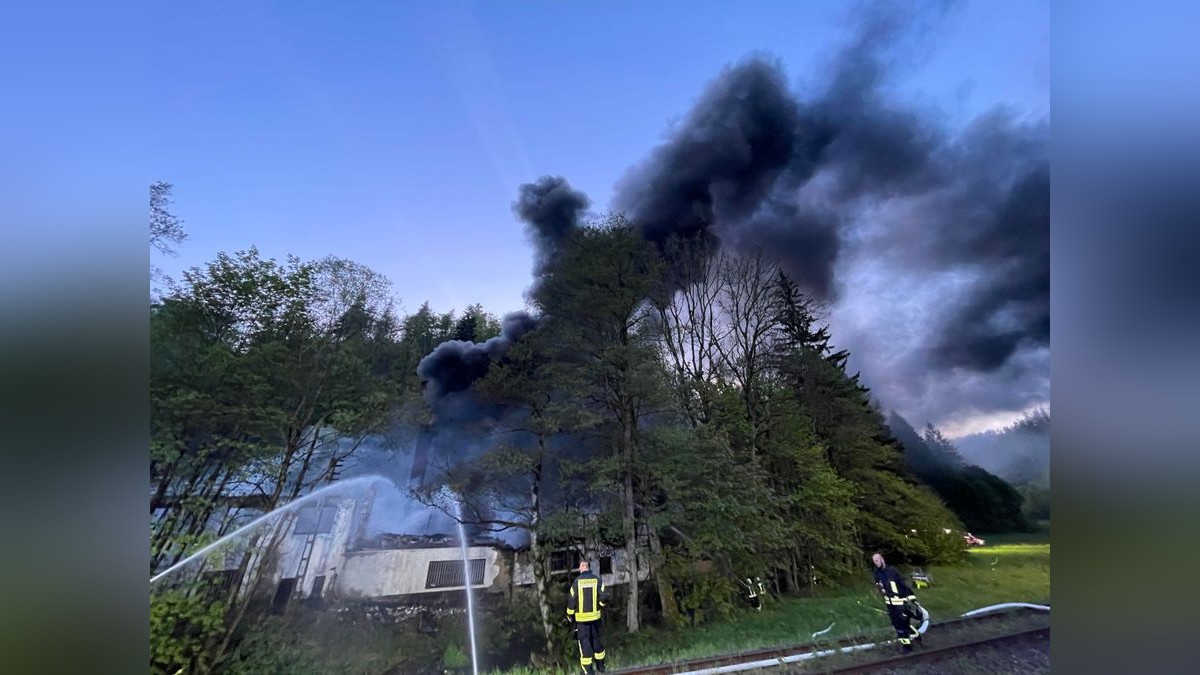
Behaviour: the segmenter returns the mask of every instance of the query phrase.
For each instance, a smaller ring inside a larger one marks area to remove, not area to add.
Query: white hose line
[[[886,641],[878,643],[873,643],[807,652],[793,655],[699,670],[684,673],[679,675],[712,675],[764,668],[805,661],[841,653],[851,653],[870,649],[892,641]],[[918,630],[923,634],[929,626],[929,614],[922,606],[923,622]],[[819,632],[824,633],[830,630],[834,624]]]
[[[972,610],[961,615],[964,617],[974,616],[1008,608],[1027,608],[1045,611],[1050,611],[1050,606],[1037,604],[1018,602],[1013,602],[1009,603],[1003,603]]]
[[[827,633],[837,624],[831,623],[827,628],[813,633],[811,635],[812,639],[820,635]]]
[[[678,675],[713,675],[765,668],[815,659],[839,653],[851,653],[874,648],[878,646],[893,643],[894,639],[881,642],[808,652],[788,656],[686,672]],[[1010,608],[1027,608],[1045,611],[1050,611],[1050,606],[1018,602],[993,605],[973,610],[962,614],[964,618]],[[917,630],[922,635],[926,632],[930,624],[930,615],[924,607],[919,605],[924,620]],[[831,624],[825,629],[812,634],[813,637],[829,632],[835,624]]]
[[[826,656],[838,653],[849,653],[869,649],[877,646],[874,643],[841,648],[824,650],[788,656],[743,663],[713,668],[691,671],[678,675],[712,675],[773,667],[788,663],[793,663]]]

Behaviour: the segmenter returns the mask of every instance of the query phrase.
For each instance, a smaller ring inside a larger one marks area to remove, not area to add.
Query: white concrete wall
[[[624,584],[629,583],[631,576],[628,567],[628,558],[624,550],[615,550],[613,554],[613,574],[603,575],[603,579],[606,585]],[[637,577],[641,582],[649,579],[649,557],[647,551],[639,550],[637,554],[638,573]]]
[[[429,563],[436,561],[451,561],[462,565],[461,549],[454,547],[447,548],[374,550],[349,552],[345,554],[334,585],[335,594],[343,598],[372,598],[462,590],[464,586],[427,589],[426,584]],[[485,559],[483,585],[472,585],[472,588],[483,588],[491,585],[499,574],[498,551],[492,548],[475,546],[468,548],[468,559]]]
[[[289,530],[280,545],[278,561],[270,573],[270,588],[276,588],[282,579],[297,576],[305,545],[310,536],[315,537],[309,563],[302,578],[298,580],[294,598],[305,598],[311,594],[316,577],[324,575],[326,580],[321,594],[327,594],[342,563],[343,556],[353,534],[355,519],[355,501],[348,499],[336,502],[337,510],[331,532],[312,535],[294,534],[296,519],[291,517],[285,521]]]

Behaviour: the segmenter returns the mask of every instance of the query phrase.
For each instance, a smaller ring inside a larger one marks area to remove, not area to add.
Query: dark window
[[[580,554],[577,550],[553,551],[550,558],[550,568],[551,572],[566,572],[577,568],[581,558]]]
[[[461,560],[453,561],[432,561],[429,565],[427,575],[426,588],[431,589],[463,586],[463,564]],[[469,559],[470,575],[470,585],[483,585],[485,559]]]
[[[222,599],[226,598],[237,584],[239,580],[239,570],[233,569],[229,570],[203,571],[202,578],[206,585],[205,591],[209,599],[214,600]]]
[[[315,507],[307,507],[299,510],[294,534],[301,535],[332,533],[334,520],[337,512],[337,506],[324,506],[319,508]]]
[[[278,587],[272,603],[272,611],[277,614],[283,613],[286,608],[288,603],[295,588],[297,580],[296,578],[286,578],[281,580]]]
[[[612,574],[612,563],[613,561],[612,556],[602,556],[600,559],[600,574],[605,575]]]

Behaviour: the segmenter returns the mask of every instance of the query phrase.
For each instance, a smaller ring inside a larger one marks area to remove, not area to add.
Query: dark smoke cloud
[[[417,373],[424,385],[425,398],[442,421],[479,417],[500,412],[495,410],[483,411],[484,406],[468,393],[470,386],[486,375],[492,363],[516,341],[537,327],[540,319],[525,312],[517,312],[505,316],[500,335],[481,343],[454,340],[440,344],[418,364]],[[513,204],[514,213],[526,223],[535,247],[535,283],[564,242],[577,227],[590,203],[586,195],[573,189],[563,177],[544,176],[534,182],[520,185],[518,198]]]
[[[824,184],[811,186],[830,202],[843,207],[863,197],[878,199],[916,192],[934,186],[939,178],[935,158],[942,134],[936,125],[917,112],[891,103],[885,92],[892,74],[889,66],[905,40],[915,34],[913,17],[940,16],[945,7],[925,15],[904,16],[903,10],[880,3],[859,10],[855,31],[847,45],[830,59],[824,74],[818,75],[803,114],[814,143],[824,142],[817,171],[828,179]],[[813,173],[808,167],[808,158],[802,158],[800,177]]]
[[[827,299],[835,295],[833,284],[835,267],[841,247],[838,229],[842,222],[842,215],[827,207],[801,204],[795,201],[772,199],[763,204],[753,217],[738,228],[731,228],[722,234],[722,242],[738,251],[747,252],[763,251],[777,258],[780,265],[799,285],[818,297]]]
[[[1007,200],[982,231],[975,232],[962,252],[963,261],[981,270],[980,278],[971,287],[966,296],[943,320],[940,340],[933,347],[933,362],[940,367],[962,367],[988,372],[1000,367],[1023,345],[1046,346],[1050,339],[1050,247],[1049,243],[1050,193],[1048,172],[1038,169],[1023,177],[1012,190]]]
[[[829,254],[837,251],[836,233],[828,219],[816,216],[819,211],[779,192],[781,177],[787,174],[787,183],[800,184],[809,179],[830,139],[825,125],[804,125],[799,104],[788,90],[779,64],[754,57],[725,70],[710,86],[669,141],[655,149],[648,158],[617,183],[615,207],[628,213],[649,240],[660,244],[660,250],[669,251],[667,244],[672,237],[698,243],[701,250],[713,254],[720,244],[735,244],[743,250],[778,250],[785,242],[791,250],[819,249]],[[818,256],[798,256],[804,258],[790,267],[801,281],[821,295],[831,292],[831,263]],[[687,261],[667,255],[668,277],[683,285],[690,281]]]
[[[965,131],[939,144],[930,159],[930,173],[938,179],[928,188],[884,203],[884,210],[859,230],[859,257],[872,260],[881,272],[898,278],[925,275],[929,289],[939,286],[939,277],[951,275],[963,280],[929,297],[920,320],[925,341],[912,347],[915,368],[942,370],[961,368],[982,372],[997,372],[1021,349],[1049,346],[1050,218],[1048,151],[1049,127],[1045,121],[1022,122],[1000,109],[977,118]]]
[[[581,218],[591,203],[585,195],[571,187],[563,177],[543,176],[535,182],[521,185],[517,201],[513,205],[514,212],[527,224],[536,247],[535,274],[540,274],[572,231],[579,226]]]
[[[812,295],[831,302],[834,340],[852,351],[853,364],[883,402],[918,423],[945,423],[948,417],[1021,410],[1049,399],[1049,226],[1048,123],[1044,120],[1025,122],[1002,110],[990,111],[959,132],[926,111],[904,105],[890,92],[908,42],[925,35],[913,25],[939,18],[941,10],[913,17],[911,9],[875,4],[860,12],[853,36],[802,91],[790,88],[784,71],[775,60],[755,56],[727,68],[715,78],[672,134],[617,183],[614,203],[662,253],[667,264],[662,286],[674,290],[695,279],[694,254],[711,255],[722,247],[735,252],[765,252]],[[511,345],[549,318],[520,313],[507,316],[501,335],[481,344],[455,341],[441,344],[417,366],[441,433],[462,434],[439,448],[438,455],[449,466],[465,460],[482,427],[516,418],[522,411],[483,405],[469,389]],[[571,233],[582,225],[590,200],[561,177],[545,176],[521,187],[512,210],[526,225],[536,248],[534,287]]]
[[[989,112],[959,132],[931,113],[902,103],[891,92],[899,67],[923,55],[913,52],[946,12],[947,4],[914,16],[895,6],[875,4],[858,12],[854,34],[799,95],[790,91],[780,66],[757,56],[726,69],[711,83],[677,130],[617,184],[615,203],[656,243],[675,236],[707,241],[739,252],[766,251],[811,294],[834,303],[834,317],[857,313],[866,320],[833,326],[838,339],[857,351],[868,378],[896,397],[889,402],[907,413],[938,410],[935,419],[958,407],[951,396],[927,406],[916,401],[937,387],[922,380],[925,373],[997,373],[996,398],[976,379],[962,383],[976,393],[969,405],[983,411],[1044,402],[1049,392],[1036,353],[1049,347],[1049,244],[1048,125],[1045,120],[1021,121],[1001,109]],[[881,296],[865,297],[869,286],[888,290],[904,286],[908,294],[891,304]]]
[[[709,88],[670,142],[654,150],[651,157],[618,185],[617,207],[631,213],[649,240],[660,241],[672,235],[691,237],[707,234],[718,219],[733,220],[750,216],[770,191],[777,177],[790,165],[797,143],[796,134],[799,120],[797,103],[788,93],[780,70],[776,65],[755,58],[725,71]]]
[[[725,70],[711,84],[677,131],[617,185],[616,207],[628,212],[651,240],[660,241],[668,237],[713,238],[742,252],[771,251],[805,289],[824,300],[836,297],[835,271],[844,228],[864,203],[927,190],[937,185],[938,129],[916,113],[888,105],[881,92],[888,76],[884,60],[902,34],[900,17],[874,6],[863,11],[855,38],[833,60],[812,97],[803,101],[790,91],[780,65],[756,56]]]
[[[727,68],[714,79],[669,138],[617,183],[614,202],[661,251],[667,263],[663,287],[677,288],[688,283],[697,267],[681,253],[712,255],[720,246],[738,252],[765,252],[815,297],[832,302],[835,337],[856,353],[867,380],[879,386],[889,405],[923,422],[922,412],[955,410],[953,383],[929,377],[961,370],[971,375],[961,388],[975,392],[968,405],[982,411],[1042,402],[1048,394],[1040,353],[1049,347],[1049,291],[1048,122],[1025,122],[1002,110],[989,112],[959,132],[928,112],[901,103],[891,92],[895,75],[919,40],[930,43],[924,24],[937,23],[946,7],[915,15],[906,8],[873,3],[859,11],[852,36],[800,94],[790,88],[780,64],[757,55]],[[581,219],[590,202],[560,177],[546,177],[522,186],[513,210],[528,226],[537,247],[535,282]],[[419,369],[431,401],[464,391],[515,338],[507,333],[485,344],[447,343],[423,360]],[[997,373],[1003,383],[991,389],[973,374]],[[1001,386],[1008,391],[987,400]],[[525,331],[535,322],[525,315]]]
[[[1022,346],[1041,347],[1049,344],[1049,216],[1048,123],[1019,123],[1003,110],[988,112],[958,135],[938,124],[934,117],[889,101],[884,93],[891,71],[885,67],[903,36],[881,5],[863,20],[857,40],[834,60],[833,76],[824,95],[810,108],[811,114],[836,126],[823,169],[836,177],[825,191],[839,213],[859,216],[842,234],[845,238],[867,236],[866,246],[886,246],[888,251],[872,250],[865,255],[894,262],[880,270],[900,277],[956,271],[975,278],[955,297],[942,297],[920,319],[934,330],[927,331],[926,345],[911,345],[920,364],[910,364],[907,369],[998,371]],[[891,210],[901,211],[913,202],[921,205],[909,219],[872,215]],[[882,237],[869,237],[873,227],[872,218],[883,222]]]
[[[508,349],[510,345],[537,327],[538,320],[524,311],[507,314],[503,321],[501,334],[481,343],[453,340],[442,343],[418,363],[417,373],[424,386],[425,398],[436,413],[442,411],[445,399],[451,395],[466,392],[472,383],[486,375],[491,363]]]

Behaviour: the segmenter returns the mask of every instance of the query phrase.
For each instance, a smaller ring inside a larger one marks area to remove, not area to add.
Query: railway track
[[[912,653],[887,657],[867,662],[844,666],[822,671],[832,674],[903,672],[911,668],[927,668],[930,664],[974,653],[981,649],[1050,638],[1050,627],[1042,627],[1025,630],[1003,635],[980,639],[934,648],[916,650]]]
[[[854,636],[826,642],[819,645],[809,642],[782,647],[768,648],[654,665],[640,666],[609,671],[609,675],[667,675],[709,670],[742,664],[762,662],[762,668],[784,665],[783,658],[793,658],[799,655],[820,652],[822,656],[840,653],[851,653],[863,649],[864,643],[870,643],[877,639],[865,636]],[[1022,616],[1038,613],[1028,609],[1018,609],[970,617],[962,617],[931,623],[930,630],[955,626],[972,625],[981,625],[1016,616]],[[944,647],[928,648],[904,657],[929,655],[934,659],[939,654],[955,649],[954,644]],[[1001,636],[1001,640],[1010,636]]]

